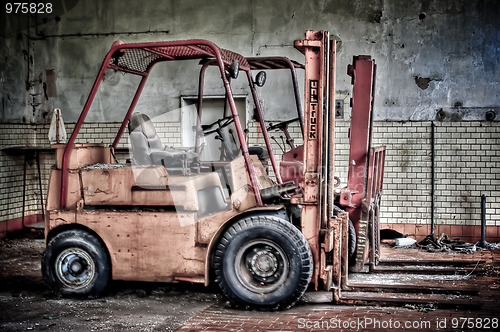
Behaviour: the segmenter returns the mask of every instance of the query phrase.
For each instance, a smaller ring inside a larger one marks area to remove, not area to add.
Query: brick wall
[[[487,198],[486,210],[487,236],[490,241],[500,242],[500,122],[440,122],[435,124],[435,233],[443,232],[469,241],[478,240],[481,220],[480,196],[484,194]],[[386,156],[381,214],[381,222],[384,228],[392,228],[411,235],[421,237],[430,233],[431,215],[431,122],[374,122],[373,146],[386,145]],[[349,146],[348,130],[350,125],[349,121],[337,120],[335,131],[335,175],[341,179],[341,186],[345,186],[347,181]],[[256,125],[250,126],[249,144],[263,144],[263,138],[257,139]],[[299,126],[291,127],[292,136],[299,142]],[[282,154],[277,144],[273,143],[274,152],[279,158]]]
[[[486,207],[487,235],[489,241],[500,242],[500,122],[435,122],[435,217],[436,233],[444,232],[471,241],[478,239],[481,220],[481,194],[487,196]],[[422,236],[430,233],[431,211],[431,122],[374,122],[373,145],[383,145],[387,146],[381,214],[381,222],[392,228],[408,234]],[[347,175],[348,141],[347,134],[349,123],[345,121],[337,121],[336,126],[337,151],[336,170],[344,182]],[[410,226],[399,226],[405,224]]]
[[[44,126],[9,124],[0,124],[0,221],[5,221],[0,223],[0,237],[4,236],[7,230],[22,228],[24,156],[23,152],[16,150],[7,151],[2,149],[10,148],[17,146],[39,146],[43,134]],[[39,155],[42,190],[40,192],[37,165],[33,159],[28,159],[26,164],[25,211],[26,216],[41,214],[41,193],[45,203],[45,193],[47,189],[48,179],[48,173],[53,162],[49,154],[41,151]],[[33,218],[25,217],[25,224],[36,222],[38,218]]]
[[[480,221],[480,198],[482,194],[487,195],[486,216],[490,241],[500,241],[500,134],[500,122],[443,122],[435,124],[435,159],[436,173],[435,212],[436,232],[442,231],[471,240],[477,238]],[[422,235],[428,234],[431,216],[431,122],[374,122],[373,145],[383,145],[387,147],[381,214],[381,222],[387,226],[409,234]],[[11,220],[21,217],[23,182],[23,156],[1,151],[0,158],[0,221]],[[48,125],[22,125],[0,124],[0,149],[15,146],[48,146]],[[349,147],[348,135],[349,121],[338,120],[336,124],[335,175],[340,177],[343,186],[346,182]],[[94,123],[83,126],[77,142],[111,143],[120,124],[116,123]],[[41,213],[40,194],[36,164],[27,164],[26,215]],[[178,123],[157,123],[156,128],[164,144],[175,146],[180,145],[181,127]],[[40,158],[44,203],[50,169],[55,162],[53,152],[41,152]],[[256,123],[249,123],[249,144],[265,145]],[[296,144],[301,144],[300,128],[296,122],[289,127]],[[277,143],[272,139],[273,149],[279,161],[282,153]],[[126,132],[118,147],[126,148],[129,144]],[[270,134],[281,144],[281,132],[275,132]],[[121,163],[130,156],[123,152],[117,157]],[[75,124],[66,124],[69,135]]]
[[[26,165],[25,212],[25,225],[41,220],[32,216],[42,214],[42,200],[45,205],[49,177],[51,169],[55,163],[55,153],[49,149],[48,133],[50,125],[0,124],[0,238],[4,236],[7,230],[14,230],[22,227],[24,152],[16,147],[44,147],[48,149],[39,151],[40,170],[42,190],[40,189],[37,165],[33,159],[29,159]],[[121,124],[122,123],[88,123],[83,125],[76,143],[99,143],[103,142],[108,145],[112,143]],[[157,131],[164,144],[175,146],[180,144],[180,127],[178,123],[162,123],[157,125]],[[128,133],[126,130],[117,148],[125,148],[118,151],[117,158],[121,163],[130,157],[128,153],[123,151],[128,147]],[[69,137],[74,128],[75,124],[66,124],[66,129]]]

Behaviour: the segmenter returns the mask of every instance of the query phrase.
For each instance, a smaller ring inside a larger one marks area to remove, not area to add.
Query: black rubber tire
[[[45,281],[48,286],[55,294],[64,296],[90,298],[95,298],[100,296],[105,289],[111,276],[109,255],[101,241],[89,233],[83,230],[69,230],[56,235],[47,246],[42,258],[42,274]]]
[[[313,271],[313,258],[307,241],[301,232],[289,222],[273,216],[251,216],[238,221],[227,230],[221,239],[216,250],[214,258],[214,264],[216,279],[223,293],[234,307],[249,310],[253,309],[271,311],[288,309],[302,297],[308,287]]]
[[[349,258],[351,258],[354,256],[356,249],[357,241],[357,237],[356,233],[355,228],[351,220],[349,220],[349,240],[348,238],[349,246]]]

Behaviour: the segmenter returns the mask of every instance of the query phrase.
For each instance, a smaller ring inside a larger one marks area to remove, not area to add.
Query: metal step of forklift
[[[432,265],[426,265],[414,264],[412,265],[393,265],[377,266],[370,271],[372,273],[384,273],[419,274],[438,274],[455,275],[459,275],[476,274],[483,271],[483,268],[476,266],[454,266]]]
[[[474,276],[470,275],[439,275],[417,274],[374,274],[356,273],[349,275],[349,280],[347,284],[347,290],[351,291],[368,292],[414,293],[435,293],[461,295],[479,295],[479,287],[475,286],[474,280]]]
[[[487,262],[484,260],[455,260],[451,259],[447,260],[437,260],[433,259],[425,260],[419,259],[418,261],[414,260],[394,259],[384,259],[380,260],[377,266],[409,266],[418,264],[419,265],[434,266],[438,265],[443,266],[453,266],[460,267],[481,265]]]
[[[430,303],[442,306],[479,307],[482,302],[480,298],[480,288],[476,286],[475,279],[477,277],[472,274],[449,274],[445,273],[435,274],[430,274],[426,271],[412,274],[399,271],[391,271],[394,273],[350,273],[346,287],[341,292],[341,302],[348,303],[356,303],[365,302],[369,304],[397,303],[404,304],[421,304]]]
[[[354,303],[358,304],[363,303],[370,304],[374,303],[379,304],[383,303],[416,304],[433,304],[441,306],[456,306],[479,307],[483,304],[478,296],[446,294],[434,294],[412,293],[392,293],[364,292],[342,291],[341,296],[341,301],[345,303]]]
[[[382,260],[373,268],[369,272],[369,266],[366,264],[361,272],[380,273],[421,274],[443,274],[452,275],[456,274],[460,275],[469,274],[476,274],[484,271],[484,260],[455,260],[451,259],[445,260],[402,260],[394,259],[392,260]]]
[[[39,223],[32,224],[26,227],[33,229],[42,230],[45,228],[45,222],[43,221],[41,222],[37,222]]]

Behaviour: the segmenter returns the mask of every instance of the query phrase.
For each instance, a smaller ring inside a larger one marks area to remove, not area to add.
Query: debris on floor
[[[493,250],[500,249],[500,243],[486,243],[486,247],[483,249],[489,250]]]
[[[406,237],[402,237],[404,238],[396,238],[395,241],[395,245],[396,247],[400,247],[411,246],[416,243],[416,240],[412,238]]]
[[[459,239],[451,239],[446,233],[442,233],[437,237],[431,234],[427,236],[423,239],[417,242],[415,245],[417,248],[426,250],[430,252],[448,252],[453,250],[462,253],[473,253],[477,251],[484,250],[494,250],[500,247],[500,243],[495,244],[491,244],[487,243],[485,248],[483,248],[477,245],[479,243],[469,243]]]
[[[424,249],[430,252],[447,252],[452,250],[456,250],[462,252],[475,252],[476,248],[475,244],[468,243],[462,240],[456,239],[451,239],[446,233],[442,233],[437,237],[431,234],[427,236],[423,239],[416,243],[417,248]]]

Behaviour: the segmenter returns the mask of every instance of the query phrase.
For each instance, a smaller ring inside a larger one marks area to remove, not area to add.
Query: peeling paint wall
[[[0,19],[0,92],[0,123],[48,123],[51,108],[60,107],[67,123],[76,121],[105,54],[114,40],[121,39],[127,42],[197,38],[208,38],[223,47],[248,55],[285,55],[298,60],[303,57],[292,47],[294,39],[303,39],[305,29],[328,30],[337,41],[337,85],[339,98],[345,98],[350,89],[349,78],[344,72],[353,55],[370,54],[378,64],[376,108],[376,120],[425,121],[439,119],[446,121],[485,120],[488,112],[497,121],[500,117],[500,3],[494,0],[422,0],[418,1],[390,0],[363,1],[359,0],[265,1],[261,0],[202,2],[194,0],[143,1],[121,0],[59,0],[53,1],[54,11],[48,15],[6,14],[3,10]],[[293,110],[293,102],[284,106],[278,90],[275,104],[266,104],[266,118],[274,120]],[[104,112],[93,121],[119,121],[119,116],[114,112]]]
[[[136,1],[132,0],[53,0],[54,10],[51,14],[28,15],[0,13],[0,149],[17,146],[46,146],[48,126],[53,108],[61,108],[68,132],[72,130],[84,105],[104,56],[113,42],[118,39],[129,42],[203,38],[247,56],[283,55],[302,62],[304,57],[293,47],[293,40],[304,38],[305,29],[326,30],[337,40],[337,98],[346,100],[344,113],[348,114],[348,100],[352,87],[346,69],[354,55],[370,54],[378,64],[375,108],[376,120],[373,143],[388,145],[381,221],[388,223],[429,225],[430,175],[429,121],[444,121],[436,125],[437,149],[437,225],[468,227],[478,223],[478,195],[488,195],[487,223],[500,231],[500,174],[499,170],[500,66],[500,0],[424,0],[416,1],[394,0],[317,0],[305,1],[221,0],[217,1],[177,0]],[[173,69],[165,66],[153,71],[138,108],[150,115],[172,109],[166,125],[169,130],[179,125],[181,97],[196,95],[198,73],[188,71],[187,66],[175,64]],[[139,81],[109,72],[103,83],[107,87],[97,95],[80,139],[84,142],[111,141],[132,95],[123,93]],[[0,221],[21,218],[23,158],[0,150]],[[273,121],[297,117],[288,74],[268,76],[266,87],[260,89],[266,120]],[[336,173],[342,180],[346,179],[348,118],[336,122]],[[40,213],[38,178],[33,164],[28,166],[27,213]],[[54,159],[53,152],[42,153],[42,193],[46,192],[48,170]],[[219,81],[211,75],[206,92],[214,95],[221,94],[211,83]],[[233,92],[238,95],[248,95],[248,91],[236,84]],[[251,144],[257,127],[249,123]],[[171,138],[170,144],[175,144],[178,138]],[[305,76],[299,72],[299,81]]]

